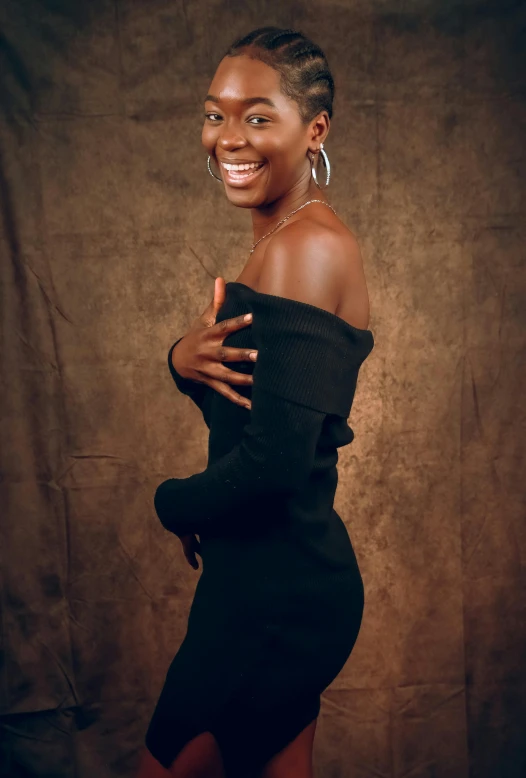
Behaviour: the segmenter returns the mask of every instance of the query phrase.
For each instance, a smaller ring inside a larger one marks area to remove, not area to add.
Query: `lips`
[[[237,165],[250,164],[255,164],[260,165],[264,163],[264,160],[251,160],[229,159],[223,159],[217,160],[221,163]]]
[[[228,185],[237,187],[249,185],[257,178],[266,167],[267,163],[263,162],[257,169],[253,169],[238,171],[227,170],[221,163],[224,180]],[[228,163],[232,165],[237,163]],[[240,161],[239,164],[243,164]]]

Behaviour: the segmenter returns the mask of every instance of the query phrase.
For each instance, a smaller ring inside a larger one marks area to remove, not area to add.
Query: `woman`
[[[217,278],[213,303],[187,335],[171,346],[168,363],[176,385],[197,404],[210,431],[208,469],[185,479],[171,478],[159,485],[153,502],[162,524],[181,539],[189,561],[196,567],[195,552],[201,555],[203,567],[189,615],[187,634],[171,665],[148,730],[140,777],[312,778],[312,748],[321,692],[332,682],[349,657],[359,632],[364,602],[362,580],[346,528],[332,506],[337,482],[338,448],[351,442],[354,435],[347,423],[360,366],[373,347],[367,290],[358,243],[323,197],[315,167],[332,119],[333,82],[322,50],[298,32],[262,27],[234,43],[220,63],[206,98],[202,142],[208,152],[209,172],[222,183],[231,204],[251,210],[255,243],[238,281],[226,283]]]

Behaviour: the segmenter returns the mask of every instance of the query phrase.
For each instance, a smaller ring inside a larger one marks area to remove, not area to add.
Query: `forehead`
[[[225,57],[220,63],[208,90],[209,94],[215,96],[221,102],[235,104],[245,99],[257,96],[263,96],[271,99],[279,108],[284,104],[285,98],[280,91],[280,76],[278,72],[263,62],[242,55],[237,57]]]

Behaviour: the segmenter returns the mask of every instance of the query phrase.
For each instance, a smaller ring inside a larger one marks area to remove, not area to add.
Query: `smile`
[[[223,170],[225,182],[231,185],[244,185],[253,181],[266,166],[266,162],[256,164],[252,163],[249,165],[235,165],[227,163],[220,163]],[[231,168],[240,168],[238,167],[246,168],[240,170]]]

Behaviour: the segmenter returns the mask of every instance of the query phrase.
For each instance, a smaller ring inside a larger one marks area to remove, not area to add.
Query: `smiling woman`
[[[333,110],[334,84],[325,56],[320,48],[296,31],[264,28],[255,31],[235,42],[228,50],[218,67],[205,101],[205,121],[202,133],[202,143],[219,169],[229,200],[238,207],[257,209],[252,214],[255,236],[263,235],[267,226],[302,202],[311,174],[311,166],[316,164],[319,152],[328,133]],[[260,167],[252,173],[238,175],[224,165],[241,165],[254,162]]]
[[[181,338],[171,347],[167,362],[178,389],[193,399],[210,430],[208,468],[185,479],[170,478],[159,485],[153,503],[162,525],[179,538],[199,537],[203,567],[189,615],[187,634],[166,675],[165,683],[146,735],[147,750],[138,778],[312,778],[312,746],[322,693],[346,664],[360,629],[364,600],[363,583],[346,527],[332,506],[338,480],[338,449],[353,442],[354,434],[348,423],[359,370],[375,344],[368,323],[369,307],[361,254],[353,236],[326,200],[316,174],[317,154],[322,151],[332,117],[333,81],[322,50],[298,31],[260,28],[234,43],[220,62],[205,100],[202,142],[209,156],[209,170],[222,184],[230,204],[251,210],[254,243],[240,280],[228,284],[214,325],[187,336],[197,359],[209,350],[212,330],[250,311],[253,325],[228,331],[212,348],[216,357],[208,371],[188,370],[188,375],[216,376],[235,353],[257,350],[257,360],[240,366],[236,373],[252,373],[253,382],[238,388],[252,404],[235,404],[216,390],[218,381],[195,381],[177,371],[173,358]],[[212,172],[210,162],[218,166],[219,176]]]

